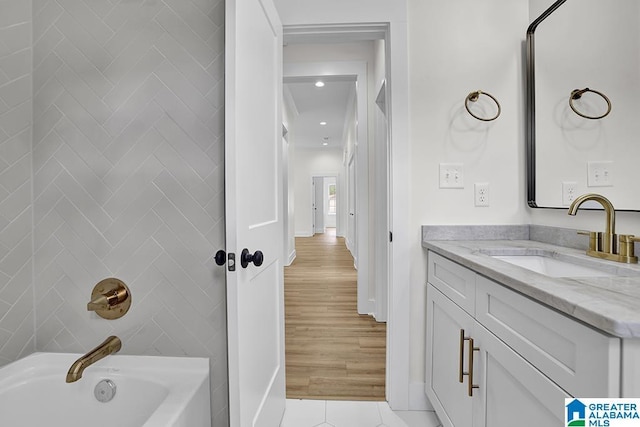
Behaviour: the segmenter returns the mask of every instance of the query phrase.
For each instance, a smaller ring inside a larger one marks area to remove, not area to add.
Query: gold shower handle
[[[87,311],[94,311],[101,317],[112,320],[122,317],[129,309],[131,305],[131,296],[130,291],[126,284],[120,280],[115,278],[109,278],[101,281],[95,286],[91,295],[91,299],[87,306]]]
[[[106,310],[110,310],[118,304],[123,303],[128,297],[128,290],[123,287],[119,287],[113,290],[106,294],[102,294],[98,296],[87,304],[87,308],[89,311]]]

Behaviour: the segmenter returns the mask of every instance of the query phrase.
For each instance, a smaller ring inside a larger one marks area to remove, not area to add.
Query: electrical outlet
[[[475,183],[474,186],[475,202],[475,206],[480,207],[485,207],[489,206],[489,183]]]
[[[588,163],[588,176],[587,185],[590,187],[606,187],[613,186],[612,175],[613,165],[613,161],[592,161]]]
[[[464,188],[463,173],[463,163],[440,163],[439,172],[440,173],[439,186],[441,188]]]
[[[568,206],[574,201],[577,196],[577,183],[572,181],[563,181],[562,184],[562,202],[563,206]]]

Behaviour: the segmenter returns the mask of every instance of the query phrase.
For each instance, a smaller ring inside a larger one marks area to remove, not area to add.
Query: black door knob
[[[252,254],[250,252],[246,247],[241,254],[241,264],[242,268],[247,268],[249,263],[253,262],[256,267],[258,267],[262,265],[264,258],[263,253],[259,250]]]
[[[226,253],[224,250],[220,250],[216,252],[215,257],[215,263],[219,266],[221,266],[225,264],[226,260]]]

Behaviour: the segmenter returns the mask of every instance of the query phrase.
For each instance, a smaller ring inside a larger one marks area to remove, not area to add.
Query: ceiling
[[[289,131],[293,137],[293,144],[297,147],[322,148],[324,142],[328,143],[327,148],[342,148],[344,144],[343,137],[347,115],[352,111],[350,105],[355,102],[356,81],[354,76],[326,76],[317,78],[313,77],[287,78],[284,83],[285,93],[285,100],[294,112],[295,117],[289,125]],[[324,87],[316,87],[317,80],[325,83]],[[320,123],[326,121],[326,126]]]

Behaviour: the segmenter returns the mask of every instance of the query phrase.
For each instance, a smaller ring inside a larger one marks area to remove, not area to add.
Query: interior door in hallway
[[[282,91],[282,27],[272,0],[226,0],[225,163],[226,250],[236,256],[236,263],[227,262],[227,285],[229,396],[230,427],[273,427],[279,425],[285,406],[283,261],[281,236],[283,232],[282,193],[281,95]],[[245,247],[253,257],[241,255]],[[258,249],[263,255],[263,261],[257,254]]]
[[[312,188],[313,186],[313,213],[314,233],[324,233],[326,225],[325,224],[324,187],[324,177],[313,177]]]

